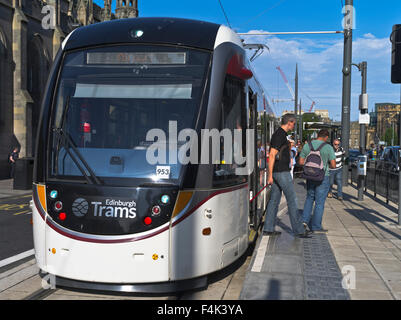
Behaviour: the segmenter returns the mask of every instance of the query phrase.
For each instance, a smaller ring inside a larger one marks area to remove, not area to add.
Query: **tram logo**
[[[102,202],[90,202],[94,207],[94,217],[118,218],[123,218],[132,219],[136,218],[136,201],[124,201],[111,199],[107,199],[104,204],[104,206]]]
[[[72,205],[72,211],[74,215],[78,217],[82,217],[85,216],[88,211],[89,207],[89,206],[88,202],[84,199],[83,198],[79,198],[75,200]]]

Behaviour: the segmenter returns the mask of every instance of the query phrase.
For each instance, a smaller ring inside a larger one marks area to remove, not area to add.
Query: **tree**
[[[397,145],[398,143],[398,136],[396,131],[392,128],[387,128],[385,132],[385,135],[384,140],[387,144],[389,146],[393,145]]]

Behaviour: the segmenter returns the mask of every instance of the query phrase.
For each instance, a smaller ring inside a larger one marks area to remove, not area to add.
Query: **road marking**
[[[32,214],[31,210],[27,210],[20,212],[12,214],[15,216],[22,214]]]
[[[262,267],[264,262],[265,254],[266,256],[267,247],[269,242],[270,236],[263,236],[258,249],[251,271],[254,272],[261,272]],[[278,212],[277,216],[281,216],[283,214],[288,210],[287,206],[286,206]],[[280,206],[283,202],[284,204],[283,198],[280,203]]]
[[[32,249],[27,251],[16,255],[5,259],[0,261],[0,268],[8,265],[15,262],[23,259],[32,255],[34,255],[35,252],[34,249]]]
[[[248,242],[253,242],[254,239],[256,235],[256,231],[252,229],[250,232],[248,240],[250,241]]]
[[[263,236],[259,245],[259,246],[256,257],[255,258],[254,263],[251,270],[253,272],[260,272],[262,268],[266,252],[270,237],[271,236]]]
[[[13,210],[24,209],[24,208],[29,206],[29,203],[25,204],[6,204],[0,205],[0,210],[11,211]]]

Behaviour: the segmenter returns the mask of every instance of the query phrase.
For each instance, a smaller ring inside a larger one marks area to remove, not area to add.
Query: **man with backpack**
[[[328,230],[322,228],[322,221],[325,203],[330,187],[330,176],[329,167],[333,169],[336,168],[336,158],[333,147],[327,143],[329,136],[328,130],[323,129],[319,131],[317,139],[306,144],[303,148],[300,155],[300,164],[304,166],[302,176],[306,179],[307,195],[304,206],[303,215],[303,222],[305,227],[308,226],[311,231],[315,233],[326,233]],[[314,212],[312,217],[312,210],[314,202],[315,204]]]
[[[267,209],[263,232],[264,235],[279,235],[280,231],[274,231],[282,191],[286,197],[292,230],[297,237],[306,237],[308,233],[302,222],[302,218],[298,213],[297,199],[293,182],[290,172],[290,143],[287,139],[287,132],[293,131],[296,123],[296,119],[294,114],[285,114],[282,118],[281,127],[276,130],[272,136],[270,143],[270,150],[268,166],[268,184],[271,185],[271,194]]]

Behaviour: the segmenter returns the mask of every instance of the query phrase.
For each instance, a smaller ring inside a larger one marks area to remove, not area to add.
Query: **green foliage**
[[[302,116],[303,123],[304,122],[319,122],[321,121],[321,117],[318,115],[314,113],[304,113]]]
[[[385,132],[384,142],[385,140],[388,146],[394,145],[398,145],[399,144],[398,140],[398,136],[396,130],[393,130],[393,128],[388,128]]]

